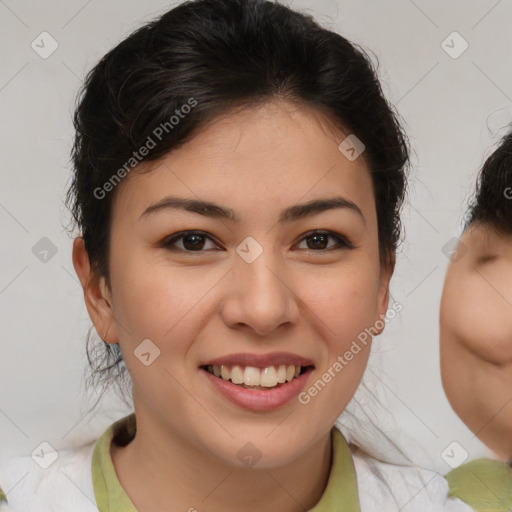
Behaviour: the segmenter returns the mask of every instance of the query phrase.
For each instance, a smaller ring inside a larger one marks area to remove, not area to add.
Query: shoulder
[[[450,489],[450,493],[471,504],[478,512],[503,512],[512,510],[512,468],[504,462],[482,458],[471,461],[452,470],[446,476]]]
[[[0,484],[6,499],[0,501],[0,512],[63,512],[71,510],[75,512],[97,512],[91,473],[91,464],[93,451],[96,441],[78,448],[45,453],[38,457],[24,456],[11,458],[0,462]]]
[[[352,455],[355,469],[360,500],[361,512],[380,510],[402,512],[473,512],[473,508],[458,497],[451,494],[448,482],[443,476],[434,471],[417,466],[393,464],[376,459],[355,446],[351,446]]]

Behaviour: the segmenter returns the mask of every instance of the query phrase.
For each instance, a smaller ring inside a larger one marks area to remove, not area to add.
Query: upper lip
[[[222,365],[231,366],[237,365],[242,366],[249,366],[263,368],[271,366],[287,365],[304,366],[302,367],[314,365],[310,360],[298,355],[286,352],[273,352],[275,353],[261,354],[241,353],[231,354],[211,359],[201,364],[200,366],[218,366]]]

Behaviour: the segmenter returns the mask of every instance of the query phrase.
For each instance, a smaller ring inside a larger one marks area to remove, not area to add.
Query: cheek
[[[334,421],[352,398],[363,377],[370,352],[376,305],[377,288],[370,269],[347,268],[322,281],[317,278],[315,287],[312,276],[303,282],[303,292],[308,298],[306,311],[311,311],[315,318],[314,323],[318,335],[317,350],[322,354],[320,366],[316,370],[316,379],[311,381],[300,397],[300,402],[307,406],[308,416],[322,418],[329,417],[329,421]]]
[[[374,323],[377,306],[377,294],[378,290],[377,273],[372,267],[353,263],[349,265],[341,266],[337,269],[330,269],[322,276],[313,271],[309,272],[306,277],[301,277],[302,281],[301,289],[304,302],[315,311],[325,324],[333,331],[331,336],[345,338],[347,334],[351,336],[356,336],[360,330]]]
[[[134,258],[127,258],[116,274],[112,272],[112,286],[115,291],[114,302],[114,313],[124,359],[129,373],[139,396],[144,396],[147,402],[161,401],[162,406],[177,410],[183,407],[197,407],[183,396],[179,382],[184,382],[194,368],[192,358],[187,357],[188,352],[212,315],[211,304],[207,296],[225,272],[201,271],[197,268],[174,268],[169,265],[152,265]],[[200,415],[202,411],[193,409],[192,413]]]
[[[216,271],[211,269],[173,265],[166,263],[152,261],[148,256],[135,253],[117,262],[117,267],[113,263],[112,268],[118,269],[112,272],[112,284],[114,291],[114,309],[117,322],[123,327],[118,331],[121,339],[134,348],[144,339],[149,338],[161,348],[172,341],[173,352],[179,351],[200,327],[200,319],[205,317],[204,309],[205,305],[204,297],[213,289],[223,273],[220,269]]]
[[[301,289],[306,307],[305,312],[311,316],[318,342],[316,343],[321,363],[317,376],[318,380],[310,391],[315,396],[318,391],[319,400],[314,401],[310,406],[323,408],[322,403],[332,404],[332,412],[339,414],[346,405],[359,385],[369,357],[375,319],[377,295],[376,274],[371,267],[352,264],[330,272],[322,278],[312,272],[308,273],[308,277],[303,279]]]
[[[481,268],[478,272],[474,270],[459,274],[451,280],[447,287],[443,298],[442,319],[442,328],[444,332],[450,333],[458,340],[482,359],[498,364],[512,360],[512,298],[510,292],[512,288],[512,275],[503,274],[498,278],[492,280],[492,273]]]

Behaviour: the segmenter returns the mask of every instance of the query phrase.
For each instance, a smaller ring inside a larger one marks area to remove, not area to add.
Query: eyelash
[[[348,249],[350,250],[356,248],[347,238],[334,232],[323,230],[315,230],[308,233],[300,239],[298,243],[303,241],[316,235],[325,235],[336,240],[338,247],[334,246],[334,248],[314,250],[315,249],[305,249],[309,253],[320,253],[342,249]],[[191,235],[197,235],[205,237],[215,243],[215,241],[206,233],[202,231],[191,230],[177,233],[167,238],[162,242],[161,246],[171,251],[182,252],[182,253],[195,254],[203,252],[206,252],[206,250],[191,251],[173,246],[174,243],[179,240]]]

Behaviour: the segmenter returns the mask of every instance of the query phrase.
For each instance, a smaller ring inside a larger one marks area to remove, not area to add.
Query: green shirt
[[[446,475],[450,490],[450,495],[455,496],[469,504],[476,510],[480,512],[510,512],[512,508],[512,468],[506,463],[483,458],[471,461],[454,469]]]

